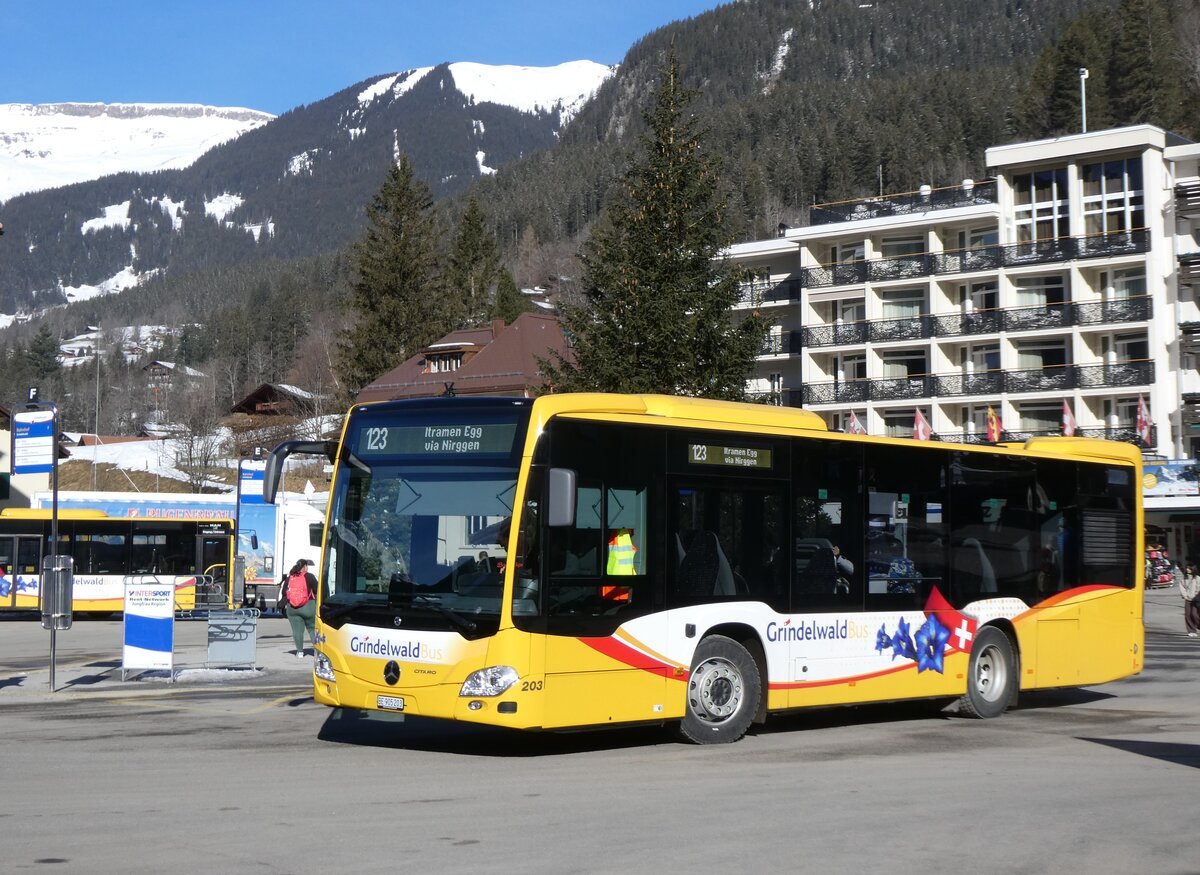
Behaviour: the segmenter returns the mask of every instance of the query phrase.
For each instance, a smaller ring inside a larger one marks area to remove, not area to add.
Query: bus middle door
[[[37,608],[37,592],[29,588],[29,580],[40,573],[40,539],[35,536],[13,536],[5,535],[0,537],[0,609],[13,608]]]

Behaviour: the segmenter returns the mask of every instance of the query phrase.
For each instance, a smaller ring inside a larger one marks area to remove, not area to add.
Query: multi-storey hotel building
[[[1139,442],[1147,454],[1169,459],[1191,458],[1200,442],[1194,411],[1200,404],[1200,305],[1200,146],[1154,127],[1142,125],[989,148],[985,154],[990,177],[921,191],[812,207],[809,226],[781,229],[778,238],[735,245],[731,256],[752,272],[738,307],[765,315],[771,327],[750,388],[774,402],[813,410],[835,429],[846,429],[852,413],[871,434],[912,436],[918,409],[939,441],[984,442],[988,408],[995,412],[1005,441],[1061,432],[1065,398],[1080,434]],[[1139,406],[1150,424],[1149,435],[1137,433]]]

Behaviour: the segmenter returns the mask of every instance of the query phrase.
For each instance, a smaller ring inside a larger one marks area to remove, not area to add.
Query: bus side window
[[[792,542],[790,546],[791,570],[794,575],[792,591],[792,611],[863,610],[863,580],[866,571],[861,484],[862,449],[860,445],[822,440],[802,439],[796,442],[794,455],[794,493]]]
[[[906,447],[868,446],[865,458],[868,524],[867,541],[867,599],[869,610],[922,608],[934,587],[945,592],[947,581],[947,502],[946,453],[936,448],[918,450]]]

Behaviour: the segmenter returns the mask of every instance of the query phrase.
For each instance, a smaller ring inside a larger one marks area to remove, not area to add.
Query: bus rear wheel
[[[990,625],[979,630],[973,643],[969,663],[966,694],[959,700],[960,713],[977,718],[990,718],[998,716],[1006,710],[1014,699],[1018,680],[1015,655],[1010,639],[1000,630]]]
[[[680,735],[686,740],[699,744],[729,743],[738,740],[745,734],[759,708],[762,694],[759,668],[753,657],[743,645],[725,636],[711,635],[700,642],[696,650],[687,685],[685,716],[679,726]]]

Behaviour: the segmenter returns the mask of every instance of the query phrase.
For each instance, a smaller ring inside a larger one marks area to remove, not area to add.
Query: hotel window
[[[959,286],[960,302],[964,304],[970,303],[969,310],[993,310],[999,307],[997,285],[993,280],[992,282],[976,283],[969,286]]]
[[[1060,433],[1063,413],[1062,402],[1042,403],[1021,404],[1017,406],[1020,430],[1025,431]]]
[[[975,249],[998,245],[999,241],[998,230],[991,225],[982,227],[964,230],[958,233],[958,249]]]
[[[1085,233],[1089,235],[1107,234],[1145,227],[1142,166],[1140,157],[1086,165],[1081,168]]]
[[[865,256],[865,251],[864,244],[860,242],[852,244],[836,244],[830,247],[830,263],[845,263],[860,262],[864,260]]]
[[[924,253],[927,248],[924,235],[910,235],[901,237],[883,238],[881,242],[880,253],[883,258],[889,258],[920,254]]]
[[[1105,418],[1111,426],[1135,426],[1137,422],[1139,399],[1136,397],[1119,399],[1115,401],[1107,400],[1103,402]],[[1147,413],[1152,423],[1153,419],[1149,406],[1149,399],[1145,398]]]
[[[1052,238],[1069,236],[1069,198],[1066,167],[1061,167],[1014,175],[1012,182],[1017,241],[1021,243]]]
[[[442,373],[455,371],[461,367],[463,358],[461,352],[449,355],[430,356],[428,359],[428,373]]]
[[[972,372],[979,373],[1000,369],[1000,350],[998,344],[985,344],[962,349],[961,355],[964,371],[968,362],[970,363]]]
[[[915,422],[915,408],[905,408],[900,410],[883,412],[884,434],[890,437],[913,437]],[[921,411],[926,421],[932,422],[930,409],[922,406]]]
[[[988,405],[978,405],[974,406],[964,406],[960,408],[960,421],[963,434],[979,434],[986,435],[987,429],[987,417]],[[999,409],[996,413],[999,417]]]
[[[1101,271],[1100,276],[1100,288],[1105,289],[1111,287],[1115,299],[1125,299],[1137,297],[1142,297],[1146,295],[1146,281],[1144,268],[1138,267],[1107,271]]]
[[[925,350],[897,350],[888,352],[882,360],[884,378],[891,379],[923,376],[928,373],[926,354]]]
[[[856,323],[864,321],[866,317],[865,308],[865,302],[861,299],[848,299],[837,302],[838,321],[841,323]]]
[[[835,372],[839,381],[850,381],[866,379],[866,358],[864,353],[854,355],[847,355],[835,360]]]
[[[1068,355],[1065,340],[1039,340],[1017,344],[1018,369],[1044,369],[1061,367],[1068,364]]]
[[[925,311],[925,296],[923,291],[911,290],[902,290],[900,291],[886,293],[881,296],[882,304],[882,315],[884,319],[918,318]]]
[[[1043,306],[1047,307],[1061,305],[1067,301],[1065,286],[1061,274],[1041,277],[1021,277],[1016,279],[1017,302],[1019,306]]]
[[[1114,348],[1118,362],[1129,362],[1144,361],[1149,358],[1149,349],[1148,340],[1145,334],[1128,334],[1126,335],[1117,335],[1114,339]]]

